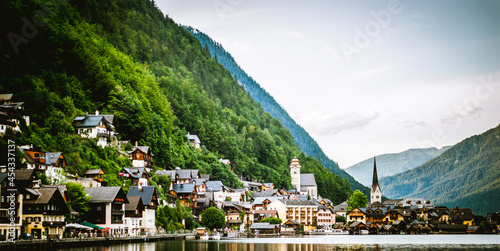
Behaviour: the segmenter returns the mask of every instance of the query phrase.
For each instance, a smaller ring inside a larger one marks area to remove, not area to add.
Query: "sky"
[[[325,154],[345,168],[377,155],[401,152],[411,148],[441,147],[455,144],[471,136],[482,133],[500,124],[500,14],[500,1],[436,1],[424,0],[420,1],[386,0],[368,1],[228,0],[156,0],[158,7],[178,24],[187,25],[200,30],[222,45],[235,59],[245,72],[254,78],[319,144]]]

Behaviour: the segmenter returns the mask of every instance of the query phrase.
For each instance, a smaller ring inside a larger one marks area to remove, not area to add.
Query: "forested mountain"
[[[385,154],[376,156],[378,178],[394,175],[417,167],[438,156],[451,147],[451,145],[440,149],[435,148],[415,149],[410,149],[399,153]],[[370,158],[345,169],[344,170],[365,186],[371,186],[373,173],[373,158]]]
[[[130,165],[130,160],[111,147],[99,148],[95,140],[76,137],[71,122],[76,116],[97,110],[102,114],[115,114],[114,124],[120,140],[139,141],[139,145],[149,145],[155,157],[156,168],[175,167],[200,169],[201,173],[210,173],[213,179],[221,179],[226,185],[237,187],[241,185],[228,166],[219,162],[220,158],[231,158],[235,173],[249,176],[267,182],[272,182],[278,187],[290,188],[289,163],[295,155],[300,159],[304,172],[315,173],[319,195],[338,203],[346,200],[351,191],[348,182],[330,172],[314,159],[303,154],[295,144],[291,133],[247,94],[242,86],[238,85],[232,74],[210,56],[197,39],[160,11],[152,0],[78,0],[20,1],[3,1],[0,5],[0,19],[3,24],[0,51],[1,56],[0,93],[13,93],[15,101],[23,101],[32,123],[28,126],[22,125],[23,134],[7,133],[0,142],[4,148],[8,139],[14,140],[17,145],[31,144],[42,147],[46,151],[62,151],[69,165],[66,171],[82,175],[87,169],[102,168],[106,174],[104,182],[108,185],[123,185],[123,180],[116,175],[121,168]],[[187,146],[187,132],[198,135],[204,147],[197,149]],[[154,178],[152,184],[161,183],[162,179]]]
[[[449,207],[471,207],[475,214],[485,214],[489,212],[496,212],[500,210],[500,125],[482,134],[473,136],[462,141],[435,158],[416,168],[396,175],[379,179],[383,195],[390,198],[399,198],[420,196],[432,201],[438,205],[445,205]]]
[[[251,97],[261,105],[265,111],[270,113],[273,117],[278,119],[292,134],[296,143],[305,154],[309,156],[320,160],[323,166],[327,167],[334,173],[349,181],[350,185],[353,190],[357,189],[361,190],[364,194],[368,194],[370,190],[366,187],[362,185],[347,173],[343,170],[339,168],[338,164],[327,157],[318,144],[305,130],[292,119],[289,115],[275,100],[270,94],[266,91],[250,76],[238,65],[232,55],[223,48],[222,45],[212,39],[207,35],[192,27],[184,26],[184,28],[196,37],[200,41],[202,45],[206,47],[212,56],[226,68],[244,87]]]

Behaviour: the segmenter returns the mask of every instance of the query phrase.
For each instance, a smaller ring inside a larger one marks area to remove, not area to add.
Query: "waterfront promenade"
[[[104,237],[82,238],[67,238],[51,240],[20,240],[13,242],[0,242],[0,250],[35,250],[39,249],[42,250],[60,248],[66,248],[78,246],[78,247],[93,246],[107,246],[117,244],[148,242],[153,242],[167,240],[177,240],[194,239],[196,234],[194,233],[177,233],[173,234],[156,235],[145,237],[146,236],[138,237]]]

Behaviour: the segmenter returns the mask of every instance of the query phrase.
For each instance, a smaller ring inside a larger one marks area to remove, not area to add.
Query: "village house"
[[[23,197],[21,193],[14,197],[10,197],[10,193],[8,191],[8,187],[12,187],[9,184],[10,180],[7,172],[2,172],[0,175],[0,241],[6,241],[10,238],[16,238],[20,235],[21,231],[22,221],[22,217]],[[13,215],[9,215],[9,211],[10,205],[12,199],[15,200],[16,210],[12,211],[15,213]],[[11,229],[15,230],[12,232],[13,236],[10,236],[9,233]],[[11,217],[14,217],[13,225],[11,225]]]
[[[104,180],[104,174],[105,174],[102,169],[90,169],[86,171],[84,175],[87,178],[91,178],[100,183],[102,183]]]
[[[51,239],[55,238],[60,239],[64,230],[66,224],[65,215],[69,213],[69,210],[65,202],[65,199],[57,187],[40,187],[42,188],[30,189],[26,189],[24,193],[23,207],[23,212],[22,217],[24,222],[26,222],[25,231],[31,234],[34,239]]]
[[[188,138],[189,144],[189,145],[194,147],[196,148],[200,148],[201,144],[201,142],[197,135],[192,135],[189,133],[185,136]]]
[[[95,187],[90,188],[86,188],[85,191],[91,198],[89,202],[89,206],[90,208],[87,214],[87,221],[98,226],[110,229],[110,234],[115,235],[119,235],[124,234],[124,216],[125,204],[129,203],[126,195],[121,187]]]
[[[335,223],[335,216],[336,216],[332,209],[326,206],[322,205],[318,206],[317,217],[317,226],[318,228],[327,229],[332,229]]]
[[[127,196],[135,197],[136,196],[140,196],[143,204],[143,210],[141,223],[140,228],[140,232],[144,232],[148,234],[155,234],[156,232],[155,220],[156,210],[159,204],[157,192],[155,186],[131,186],[128,192]]]
[[[366,224],[366,219],[367,217],[366,212],[366,208],[355,208],[350,211],[348,211],[346,215],[347,217],[347,222],[361,222],[364,224]]]
[[[172,195],[172,198],[179,199],[181,205],[193,208],[197,208],[197,193],[195,185],[191,183],[187,183],[187,184],[182,183],[180,184],[174,184],[169,192],[170,195]],[[169,201],[170,206],[171,205],[175,205],[176,201],[175,200],[173,201]]]
[[[126,180],[131,180],[133,186],[140,186],[138,185],[144,186],[148,186],[149,184],[149,179],[150,177],[145,167],[124,167],[118,174],[118,176],[122,177]]]
[[[277,212],[278,216],[282,221],[282,222],[286,221],[287,217],[287,210],[286,203],[284,199],[277,199],[268,204],[267,208],[270,210],[274,210]]]
[[[152,170],[154,168],[154,164],[153,160],[154,154],[150,151],[150,147],[148,146],[138,146],[138,144],[136,141],[135,146],[132,150],[128,152],[130,158],[132,162],[132,166],[135,167],[145,167],[148,172]]]
[[[261,223],[253,223],[250,228],[250,229],[251,234],[276,234],[280,233],[280,229],[279,224]]]
[[[26,166],[27,169],[33,169],[39,172],[44,172],[47,179],[51,184],[59,184],[64,182],[65,178],[63,171],[67,164],[62,152],[45,152],[39,147],[34,148],[29,146],[25,146],[20,148],[23,153],[22,164]]]
[[[336,214],[337,215],[341,216],[346,217],[347,209],[348,205],[346,201],[345,201],[340,204],[333,207],[334,211]]]
[[[274,184],[272,183],[263,183],[261,187],[261,190],[264,191],[270,190],[274,189]]]
[[[114,128],[113,123],[114,115],[110,114],[100,114],[97,110],[94,115],[90,115],[86,112],[84,116],[80,116],[76,117],[73,121],[73,126],[75,129],[77,134],[84,138],[98,138],[97,145],[104,147],[108,145],[114,138]]]
[[[20,124],[23,119],[27,127],[30,123],[30,118],[27,114],[23,107],[24,102],[15,102],[11,101],[13,94],[0,94],[0,110],[0,136],[5,134],[9,128],[11,130],[14,132],[21,132]]]
[[[124,222],[125,234],[133,236],[137,236],[145,234],[145,232],[141,231],[141,227],[143,219],[144,206],[140,196],[127,196],[129,203],[125,204],[125,211]]]

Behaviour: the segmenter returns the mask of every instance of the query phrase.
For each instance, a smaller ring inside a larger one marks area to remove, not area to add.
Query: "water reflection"
[[[136,243],[120,245],[93,247],[83,247],[67,249],[62,249],[68,251],[136,251],[154,251],[173,250],[177,251],[190,250],[203,251],[208,250],[221,251],[225,250],[232,251],[297,251],[356,250],[434,250],[438,249],[453,250],[500,250],[500,236],[469,235],[453,236],[438,235],[415,238],[411,236],[397,236],[376,238],[378,236],[354,237],[347,236],[338,238],[334,237],[306,238],[301,237],[297,238],[272,238],[240,239],[216,241],[184,240],[154,242],[152,243]]]

